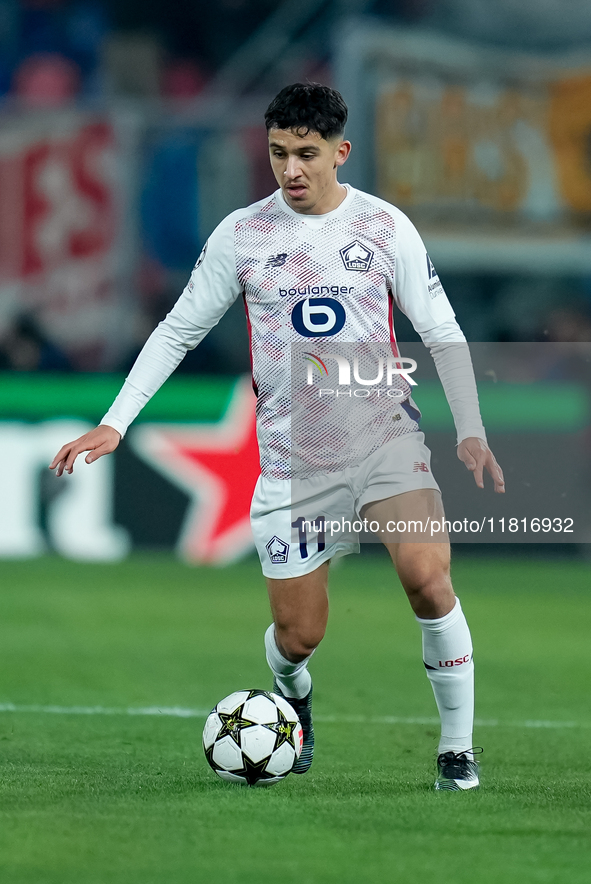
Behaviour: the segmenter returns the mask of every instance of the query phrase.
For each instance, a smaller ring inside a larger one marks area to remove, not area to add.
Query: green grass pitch
[[[589,642],[591,613],[590,566],[582,562],[456,557],[453,580],[470,622],[475,642],[478,691],[476,743],[485,747],[479,793],[435,793],[432,788],[437,738],[434,701],[420,659],[420,633],[387,559],[373,554],[350,558],[332,571],[330,632],[312,662],[317,720],[317,752],[311,772],[267,790],[240,788],[219,780],[205,763],[200,744],[203,717],[126,714],[124,710],[150,707],[207,710],[235,688],[270,686],[261,640],[270,619],[263,582],[254,559],[225,569],[188,568],[167,556],[137,556],[120,565],[86,566],[51,558],[24,563],[0,563],[0,780],[0,880],[9,884],[255,884],[324,884],[379,881],[406,884],[538,884],[587,884],[591,879],[591,728]],[[75,707],[100,707],[96,714],[68,711]]]

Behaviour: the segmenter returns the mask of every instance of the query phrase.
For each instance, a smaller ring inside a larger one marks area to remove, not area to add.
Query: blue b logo
[[[345,311],[341,303],[332,298],[309,298],[298,302],[294,307],[292,313],[292,322],[295,329],[299,334],[305,337],[335,336],[344,326],[346,319]]]

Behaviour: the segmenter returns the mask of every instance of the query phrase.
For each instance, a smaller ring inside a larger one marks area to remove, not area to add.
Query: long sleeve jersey
[[[458,429],[458,441],[471,435],[485,438],[467,345],[445,292],[416,228],[400,210],[380,199],[345,185],[347,194],[337,209],[321,216],[296,213],[286,203],[280,190],[267,198],[227,216],[210,236],[175,307],[150,336],[115,402],[102,421],[124,434],[131,421],[181,361],[188,349],[195,348],[237,298],[244,298],[251,348],[253,384],[257,397],[257,429],[263,475],[279,478],[291,477],[293,380],[292,354],[306,344],[311,351],[347,344],[385,345],[398,355],[394,326],[394,304],[406,315],[432,352]],[[414,408],[402,408],[396,421],[382,406],[370,421],[373,450],[398,435],[419,429]],[[347,465],[345,455],[331,463],[330,439],[325,460],[337,469]],[[410,386],[396,405],[410,401]],[[341,435],[339,451],[348,450]]]

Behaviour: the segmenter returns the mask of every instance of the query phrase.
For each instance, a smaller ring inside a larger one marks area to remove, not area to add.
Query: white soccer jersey
[[[393,317],[394,303],[406,314],[419,334],[438,340],[432,331],[453,320],[455,316],[417,230],[403,213],[385,201],[347,186],[347,195],[337,209],[324,215],[304,215],[291,210],[280,192],[228,216],[211,235],[177,304],[151,336],[110,412],[102,420],[123,434],[142,406],[176,367],[188,348],[194,348],[240,295],[244,298],[251,343],[253,381],[257,397],[257,424],[263,476],[290,478],[292,394],[290,349],[293,343],[323,343],[362,342],[388,345],[396,350]],[[374,425],[375,440],[372,450],[395,436],[418,429],[410,408],[393,424],[390,409],[382,429]]]

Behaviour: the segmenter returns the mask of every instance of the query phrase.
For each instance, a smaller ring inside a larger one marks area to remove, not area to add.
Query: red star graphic
[[[191,496],[192,500],[178,542],[178,550],[187,561],[199,563],[219,563],[236,559],[252,548],[253,542],[249,516],[251,499],[260,470],[255,421],[255,398],[248,380],[242,379],[237,384],[223,420],[215,424],[145,424],[136,428],[130,441],[137,453],[153,467]]]

